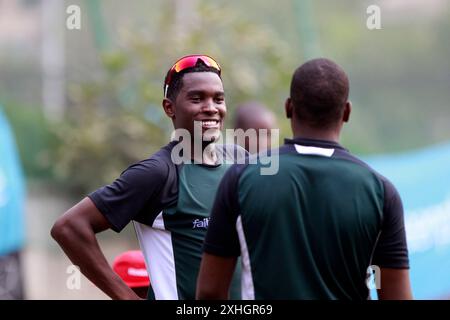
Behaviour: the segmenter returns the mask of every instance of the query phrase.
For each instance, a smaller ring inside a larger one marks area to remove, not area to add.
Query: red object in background
[[[127,251],[121,254],[114,259],[113,265],[113,269],[122,279],[130,288],[145,287],[150,285],[150,281],[148,273],[146,268],[144,256],[140,250],[133,250],[131,251]]]

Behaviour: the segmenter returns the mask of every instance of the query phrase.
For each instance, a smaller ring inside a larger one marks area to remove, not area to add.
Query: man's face
[[[226,108],[223,85],[219,76],[212,72],[192,72],[184,75],[182,81],[182,87],[174,103],[174,116],[173,118],[175,129],[182,128],[187,129],[194,137],[194,121],[197,121],[197,125],[201,126],[202,136],[205,141],[215,141],[219,137],[223,124],[223,120],[226,114]],[[208,131],[207,135],[204,134]]]

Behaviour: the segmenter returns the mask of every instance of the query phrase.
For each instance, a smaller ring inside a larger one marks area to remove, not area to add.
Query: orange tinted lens
[[[193,67],[196,65],[198,58],[199,57],[190,56],[192,57],[186,57],[178,61],[174,66],[174,70],[177,72],[179,72],[183,70],[188,68]]]
[[[215,68],[220,71],[221,68],[220,67],[216,61],[210,57],[206,56],[202,56],[201,58],[203,62],[204,61],[207,66]]]

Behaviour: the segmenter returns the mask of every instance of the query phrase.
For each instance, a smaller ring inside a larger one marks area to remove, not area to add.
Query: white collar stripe
[[[295,143],[295,147],[296,151],[300,154],[311,155],[317,155],[321,156],[330,157],[332,156],[335,150],[334,148],[322,148],[318,147],[304,146],[296,144]]]

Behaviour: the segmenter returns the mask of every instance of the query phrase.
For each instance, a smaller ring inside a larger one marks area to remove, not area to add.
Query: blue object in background
[[[24,246],[24,208],[25,192],[24,179],[16,146],[14,137],[10,126],[0,105],[0,256],[6,255],[13,252],[18,251]]]
[[[431,299],[450,298],[450,278],[449,274],[450,268],[450,144],[442,144],[421,150],[399,154],[374,156],[364,158],[372,167],[392,181],[401,195],[405,211],[405,222],[409,252],[411,281],[414,298],[419,299]]]

